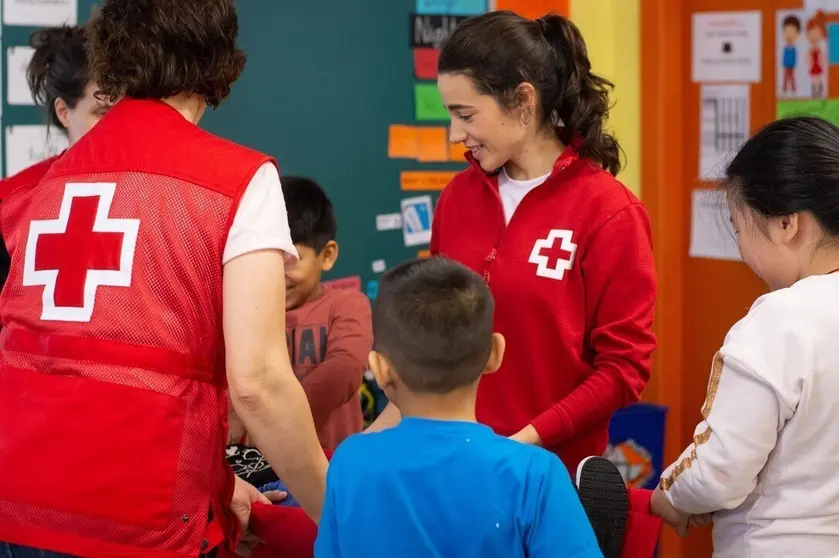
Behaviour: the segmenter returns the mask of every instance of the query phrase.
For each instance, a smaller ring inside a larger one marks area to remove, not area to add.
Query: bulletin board
[[[448,125],[448,116],[438,110],[431,120],[418,121],[414,86],[420,82],[434,86],[435,79],[417,80],[414,71],[412,14],[462,8],[467,11],[486,5],[485,0],[387,0],[284,2],[273,0],[238,0],[237,5],[240,27],[239,43],[248,55],[248,65],[229,98],[217,111],[207,113],[201,125],[209,131],[276,157],[283,175],[306,175],[320,183],[334,203],[338,222],[339,261],[328,279],[360,276],[363,289],[385,268],[416,256],[426,249],[432,209],[439,193],[440,181],[451,174],[402,176],[403,171],[442,171],[450,174],[466,167],[460,153],[454,162],[452,152],[431,161],[388,157],[391,124],[437,127],[433,140],[441,140],[440,130]],[[43,115],[33,106],[9,105],[4,70],[2,127],[44,123]],[[34,27],[22,25],[2,26],[3,66],[10,47],[25,45]],[[401,216],[404,200],[420,199],[421,204],[407,207],[411,229],[405,231]],[[87,21],[95,1],[78,0],[79,21]],[[402,190],[401,183],[407,183],[411,190]]]
[[[768,290],[742,261],[691,254],[693,208],[695,192],[710,192],[720,184],[703,171],[703,114],[709,87],[735,87],[745,91],[748,99],[747,135],[777,118],[779,106],[790,101],[804,106],[826,102],[822,100],[779,98],[777,84],[783,46],[779,41],[778,12],[804,9],[805,0],[644,0],[642,7],[642,183],[653,226],[654,249],[660,285],[655,324],[659,340],[649,392],[650,400],[669,406],[665,455],[669,464],[690,444],[706,393],[712,357],[720,347],[729,328],[746,314],[753,301]],[[694,79],[692,37],[696,14],[749,11],[759,14],[758,79],[751,81],[744,78],[716,84]],[[684,541],[665,528],[660,553],[661,558],[705,558],[713,554],[709,529],[695,529]],[[811,90],[809,79],[800,82],[799,91]],[[839,96],[839,83],[833,90]],[[829,77],[837,70],[829,68]]]

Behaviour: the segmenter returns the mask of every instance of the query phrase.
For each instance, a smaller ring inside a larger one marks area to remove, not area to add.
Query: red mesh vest
[[[16,188],[0,206],[0,223],[12,260],[8,282],[0,297],[0,415],[0,540],[88,557],[195,557],[227,538],[229,548],[238,536],[238,523],[228,510],[234,480],[224,458],[228,406],[222,328],[222,252],[239,199],[256,170],[271,158],[207,134],[163,102],[123,99],[95,127],[56,162],[37,187]]]

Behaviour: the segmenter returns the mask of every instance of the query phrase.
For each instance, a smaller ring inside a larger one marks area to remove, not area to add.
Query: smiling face
[[[438,87],[443,103],[449,111],[451,120],[450,139],[451,143],[463,143],[484,171],[492,172],[500,168],[519,152],[528,132],[517,110],[509,110],[499,104],[495,98],[477,90],[472,79],[460,73],[445,73],[438,76]]]
[[[322,273],[332,270],[338,255],[338,244],[334,241],[329,241],[319,253],[311,247],[303,244],[295,244],[300,259],[295,265],[287,267],[285,271],[286,287],[286,310],[293,310],[318,297],[321,291],[320,284]]]

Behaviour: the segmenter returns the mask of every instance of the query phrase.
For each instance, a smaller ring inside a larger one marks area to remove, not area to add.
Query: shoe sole
[[[577,467],[576,482],[580,499],[591,523],[605,558],[620,558],[622,549],[623,537],[628,514],[629,501],[625,482],[614,464],[602,457],[588,457]]]

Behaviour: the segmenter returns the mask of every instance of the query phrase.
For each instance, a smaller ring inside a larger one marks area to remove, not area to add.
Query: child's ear
[[[506,347],[506,341],[502,334],[498,333],[494,333],[492,336],[492,347],[489,358],[485,367],[484,373],[487,374],[495,372],[500,368],[504,355]]]
[[[394,383],[394,377],[391,365],[386,357],[376,351],[371,351],[368,356],[368,363],[376,382],[380,389],[384,391],[392,387]]]
[[[329,272],[334,266],[339,254],[339,247],[337,241],[331,240],[326,243],[320,254],[321,262],[321,268],[322,272]]]

